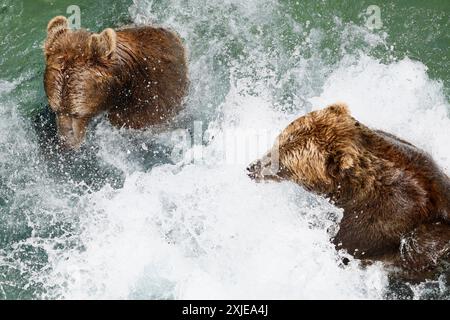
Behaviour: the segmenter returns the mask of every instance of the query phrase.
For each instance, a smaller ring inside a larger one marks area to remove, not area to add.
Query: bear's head
[[[360,125],[350,114],[346,104],[335,104],[323,109],[309,113],[297,119],[287,126],[277,138],[273,147],[265,156],[249,165],[247,169],[250,177],[256,181],[273,180],[277,181],[288,180],[295,182],[309,190],[319,193],[325,193],[332,192],[336,188],[340,177],[353,168],[357,160],[359,151],[357,139]]]
[[[46,65],[44,77],[44,87],[51,109],[56,113],[58,136],[62,145],[71,149],[78,149],[84,139],[88,123],[91,118],[107,108],[112,92],[114,78],[111,70],[117,59],[116,52],[116,34],[114,30],[108,28],[99,34],[94,34],[84,30],[70,30],[66,17],[58,16],[50,20],[47,27],[47,36],[44,46]]]

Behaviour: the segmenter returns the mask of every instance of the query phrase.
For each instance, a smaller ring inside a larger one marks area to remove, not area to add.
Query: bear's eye
[[[360,126],[360,122],[356,121],[355,124],[356,127],[359,127]]]
[[[60,110],[56,110],[55,112],[58,117],[70,117],[70,114],[62,111]]]
[[[71,112],[70,117],[78,119],[83,117],[82,116],[81,114],[76,112],[77,113],[72,113]]]

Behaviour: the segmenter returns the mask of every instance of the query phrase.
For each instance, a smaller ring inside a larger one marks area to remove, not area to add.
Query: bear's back
[[[181,40],[174,32],[163,28],[146,26],[124,28],[117,30],[117,48],[116,52],[121,62],[116,67],[119,78],[124,77],[120,87],[124,93],[119,100],[118,106],[109,112],[109,120],[117,127],[123,126],[138,129],[164,122],[174,116],[182,107],[182,103],[187,91],[188,83],[188,70],[185,49]]]
[[[161,27],[143,26],[128,26],[128,27],[117,30],[117,35],[118,43],[133,49],[137,53],[144,55],[156,55],[162,58],[169,58],[179,60],[174,62],[185,64],[185,49],[179,36],[173,31]]]
[[[366,147],[378,157],[385,159],[396,165],[400,169],[408,172],[417,179],[418,183],[426,192],[429,198],[428,209],[433,218],[437,219],[442,218],[450,222],[450,179],[444,172],[435,162],[429,154],[410,143],[392,134],[379,130],[375,130],[373,135],[368,134],[365,138]]]

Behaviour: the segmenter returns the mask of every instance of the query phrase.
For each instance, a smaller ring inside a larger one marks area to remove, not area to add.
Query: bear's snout
[[[283,179],[280,176],[280,170],[278,160],[275,156],[277,155],[270,152],[264,156],[260,159],[256,160],[250,164],[247,168],[247,174],[249,177],[257,182],[264,181],[268,181],[270,180],[275,181],[279,181]]]
[[[261,161],[259,160],[257,160],[253,162],[245,169],[247,170],[247,174],[251,179],[255,180],[259,177],[260,179],[261,165]]]
[[[78,119],[65,115],[57,115],[56,119],[58,134],[59,145],[61,146],[62,150],[78,150],[83,142],[85,136],[88,119]]]

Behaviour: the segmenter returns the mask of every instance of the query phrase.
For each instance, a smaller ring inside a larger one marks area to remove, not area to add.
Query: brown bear
[[[146,26],[124,28],[116,31],[108,28],[98,34],[83,30],[71,30],[65,17],[57,16],[48,23],[44,49],[46,64],[44,79],[45,90],[51,109],[56,113],[58,136],[62,144],[71,149],[77,149],[83,142],[89,120],[105,111],[113,126],[139,129],[166,121],[180,111],[183,98],[186,94],[188,81],[185,49],[179,37],[174,33],[166,29]]]
[[[377,130],[372,130],[353,118],[345,104],[338,103],[321,110],[312,112],[295,120],[279,135],[273,148],[261,159],[254,162],[247,168],[249,176],[257,181],[266,180],[290,180],[310,191],[328,198],[337,206],[343,209],[343,217],[333,241],[337,249],[345,249],[356,258],[367,260],[380,260],[394,266],[403,273],[417,279],[429,276],[450,257],[450,179],[438,166],[428,154],[411,144],[391,134]]]

